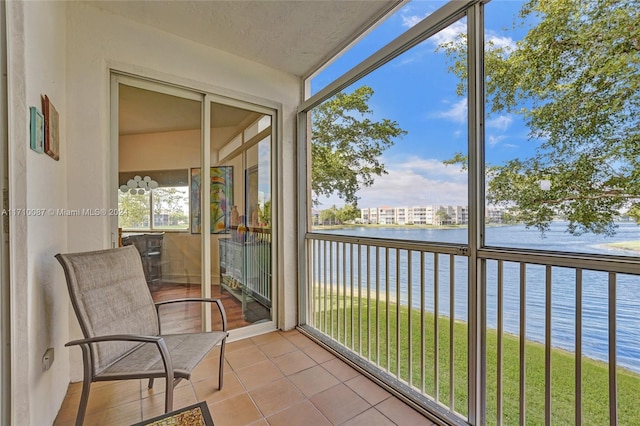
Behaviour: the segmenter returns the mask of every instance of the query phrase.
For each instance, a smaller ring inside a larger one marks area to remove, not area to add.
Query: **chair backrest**
[[[132,334],[154,336],[159,334],[157,313],[145,279],[140,256],[133,245],[124,247],[90,252],[56,255],[64,270],[71,301],[83,333],[85,337],[91,337],[116,334]],[[109,342],[93,345],[95,374],[135,347],[139,343],[121,342]]]

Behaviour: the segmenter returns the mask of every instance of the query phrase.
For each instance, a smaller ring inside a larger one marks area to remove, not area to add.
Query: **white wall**
[[[32,213],[37,209],[45,209],[44,216],[33,216],[20,213],[11,217],[10,234],[11,266],[12,354],[12,415],[14,424],[44,425],[52,422],[65,395],[69,374],[69,364],[64,345],[68,339],[68,300],[65,283],[53,255],[67,249],[66,218],[54,215],[49,209],[65,208],[67,196],[66,183],[66,92],[66,5],[45,2],[8,2],[9,87],[10,133],[9,139],[10,207]],[[47,94],[60,114],[60,161],[56,162],[45,154],[39,154],[29,149],[29,106],[36,106],[41,110],[41,94]],[[42,357],[49,346],[55,349],[55,360],[50,370],[42,371]]]
[[[139,25],[82,3],[70,2],[29,2],[16,0],[7,3],[9,75],[10,151],[9,152],[11,208],[58,208],[75,209],[108,207],[114,191],[116,179],[111,170],[110,113],[109,93],[110,68],[217,94],[281,107],[278,168],[281,172],[279,238],[282,270],[278,287],[284,306],[280,306],[280,326],[290,328],[296,324],[296,271],[295,206],[295,109],[299,101],[300,79],[229,54],[204,47],[160,31]],[[70,308],[62,271],[53,258],[55,252],[78,251],[109,247],[111,240],[111,217],[65,217],[47,215],[43,217],[11,217],[12,391],[12,413],[14,424],[46,425],[52,423],[63,398],[70,377],[77,380],[81,374],[79,351],[66,356],[65,342],[81,335]],[[40,105],[40,94],[48,94],[60,114],[60,162],[28,150],[29,105]],[[41,371],[41,357],[49,345],[56,349],[55,361],[50,371]]]

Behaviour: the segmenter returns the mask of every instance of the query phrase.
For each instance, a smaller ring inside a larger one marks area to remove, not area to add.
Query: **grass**
[[[454,410],[467,416],[467,344],[467,323],[454,321],[452,337],[449,317],[437,317],[438,343],[437,358],[435,348],[435,316],[424,311],[422,319],[420,311],[402,306],[398,312],[396,303],[370,300],[342,294],[338,296],[327,293],[319,296],[316,292],[314,321],[317,328],[388,372],[444,404],[450,407],[450,342],[453,337]],[[551,415],[554,424],[575,424],[575,354],[558,349],[552,349],[552,392]],[[582,421],[584,425],[598,425],[609,424],[608,385],[608,364],[583,357],[582,366]],[[525,347],[526,359],[526,425],[544,424],[545,402],[545,346],[528,340]],[[520,381],[519,337],[503,333],[502,385],[503,389],[503,424],[519,424]],[[618,407],[618,425],[640,425],[640,375],[620,368],[617,373]],[[497,356],[498,334],[496,330],[487,330],[487,425],[497,424]],[[436,358],[438,363],[437,377],[434,369]],[[395,332],[399,318],[399,333]],[[425,349],[422,356],[421,345]],[[409,377],[409,364],[412,371]]]
[[[625,241],[623,242],[609,243],[605,245],[607,246],[619,249],[633,251],[640,252],[640,241],[636,240],[637,241]]]

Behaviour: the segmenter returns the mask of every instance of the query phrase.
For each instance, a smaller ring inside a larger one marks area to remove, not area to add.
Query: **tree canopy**
[[[527,34],[515,47],[487,45],[485,56],[487,114],[509,113],[522,115],[529,129],[531,141],[538,143],[535,154],[527,158],[519,158],[487,167],[488,183],[487,199],[491,203],[509,206],[511,213],[529,226],[545,231],[554,217],[560,216],[569,221],[569,232],[576,234],[587,232],[610,234],[615,232],[614,220],[626,209],[636,212],[640,209],[640,8],[636,2],[607,0],[529,0],[524,3],[518,17],[519,25],[531,25]],[[466,38],[461,37],[455,41],[442,46],[452,60],[451,70],[461,78],[461,90],[466,78]],[[458,155],[448,162],[465,163],[466,157]],[[542,181],[550,181],[550,189],[541,188]]]
[[[368,104],[374,92],[369,86],[363,86],[350,93],[339,93],[311,111],[312,133],[311,149],[312,159],[311,173],[313,201],[316,205],[320,196],[336,195],[350,204],[357,205],[357,190],[373,184],[375,176],[386,174],[385,167],[381,160],[381,154],[394,144],[394,139],[407,133],[394,121],[383,119],[375,122],[370,117],[373,113]]]

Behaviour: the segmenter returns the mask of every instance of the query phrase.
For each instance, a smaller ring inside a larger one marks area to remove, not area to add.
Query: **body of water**
[[[616,235],[611,237],[589,234],[577,237],[565,232],[567,223],[554,223],[543,238],[539,231],[519,226],[487,227],[486,245],[556,251],[640,257],[640,253],[607,247],[608,243],[624,241],[640,240],[640,227],[634,223],[619,223]],[[618,365],[640,373],[640,276],[617,274],[616,322],[617,356]],[[583,355],[603,361],[608,361],[608,272],[583,271]],[[576,281],[574,269],[554,267],[552,271],[552,346],[575,352]],[[360,227],[328,231],[334,234],[404,240],[458,243],[466,244],[468,231],[464,228],[450,229],[426,229],[406,227],[389,228]],[[527,338],[534,341],[545,342],[545,266],[528,265],[526,269],[526,320]],[[520,267],[517,263],[505,262],[503,271],[504,285],[504,301],[503,314],[505,332],[519,335],[520,305]],[[467,322],[467,257],[455,256],[454,302],[456,319]],[[421,298],[418,278],[419,260],[415,255],[412,260],[412,283],[408,286],[407,259],[401,260],[400,273],[400,303],[407,305],[411,287],[412,305],[419,309]],[[487,261],[487,323],[490,328],[495,328],[497,323],[497,261]],[[439,313],[450,316],[449,256],[439,256]],[[384,265],[389,264],[389,277],[396,277],[395,251],[390,249],[388,263],[381,258],[380,276],[385,277]],[[426,279],[425,307],[433,312],[433,279]],[[434,277],[433,256],[428,255],[425,270],[426,277]],[[395,278],[389,281],[390,293],[396,295]],[[371,264],[376,265],[372,252]]]

